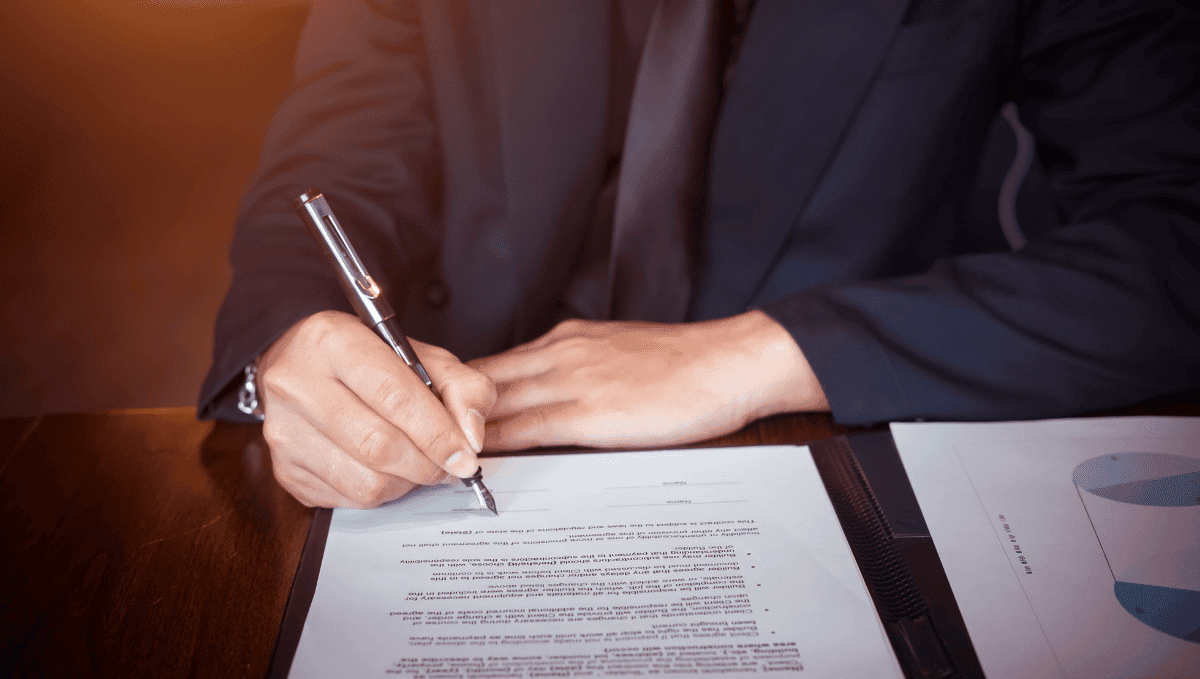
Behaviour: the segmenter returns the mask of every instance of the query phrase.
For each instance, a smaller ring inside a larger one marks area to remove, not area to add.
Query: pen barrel
[[[415,352],[393,316],[389,317],[371,326],[380,338],[391,347],[396,354],[421,378],[428,387],[436,393],[433,384],[424,367],[416,356]]]
[[[337,274],[338,281],[356,313],[437,396],[437,391],[395,318],[395,312],[387,301],[380,286],[372,279],[324,197],[316,188],[299,195],[294,202],[295,208]]]
[[[388,321],[394,321],[395,313],[387,300],[380,293],[373,297],[361,290],[358,285],[345,276],[339,276],[339,282],[356,313],[363,322],[372,327]],[[336,259],[327,253],[327,258],[336,264]],[[380,289],[375,285],[376,290]]]
[[[339,283],[355,311],[363,322],[372,327],[394,316],[394,311],[384,296],[381,288],[368,273],[321,192],[314,189],[296,199],[295,208],[336,273]]]

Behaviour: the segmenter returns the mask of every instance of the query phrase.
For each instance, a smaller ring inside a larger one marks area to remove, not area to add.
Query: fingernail
[[[474,432],[478,431],[482,434],[485,429],[485,422],[484,418],[480,412],[473,408],[468,410],[468,414],[469,426],[463,429],[468,441],[475,453],[482,452],[482,445],[481,441]]]
[[[461,478],[471,476],[475,471],[477,467],[477,462],[470,460],[475,457],[465,451],[458,451],[451,455],[446,461],[444,468],[452,474]]]

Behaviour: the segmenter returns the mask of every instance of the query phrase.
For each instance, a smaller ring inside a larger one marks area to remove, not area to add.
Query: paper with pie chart
[[[1200,677],[1200,420],[1185,418],[1108,418],[1024,423],[893,425],[892,431],[984,669],[988,677]]]
[[[1200,644],[1200,471],[1200,459],[1154,452],[1124,452],[1094,457],[1077,465],[1073,478],[1114,578],[1114,594],[1124,608],[1143,623],[1167,634]]]

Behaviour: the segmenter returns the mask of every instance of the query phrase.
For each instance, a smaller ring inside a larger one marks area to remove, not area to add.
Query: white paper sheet
[[[985,672],[992,679],[1043,677],[1102,679],[1108,677],[1200,677],[1200,468],[1200,421],[1180,418],[1112,418],[993,424],[893,424],[891,430]]]
[[[478,510],[473,494],[461,486],[432,487],[376,510],[336,510],[333,517],[317,587],[291,670],[291,677],[517,677],[631,675],[771,674],[783,677],[902,677],[900,670],[806,447],[776,446],[633,453],[596,453],[484,459],[485,480],[499,503],[500,517]]]

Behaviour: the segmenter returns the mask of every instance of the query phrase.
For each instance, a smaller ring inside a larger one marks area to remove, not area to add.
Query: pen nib
[[[474,491],[481,506],[491,511],[494,515],[498,516],[498,511],[493,497],[482,481],[482,468],[480,466],[473,476],[461,479],[463,483]]]

